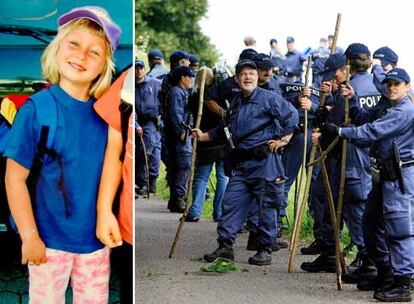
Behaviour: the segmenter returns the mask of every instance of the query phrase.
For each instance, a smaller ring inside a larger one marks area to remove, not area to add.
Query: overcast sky
[[[243,38],[247,35],[253,36],[257,42],[257,51],[269,53],[269,40],[276,37],[283,52],[286,52],[286,36],[293,36],[295,40],[295,47],[302,52],[308,47],[317,48],[320,38],[334,33],[337,14],[342,13],[342,19],[338,42],[338,46],[345,49],[350,43],[357,42],[366,44],[372,53],[380,47],[387,46],[394,50],[399,56],[399,66],[406,69],[414,80],[414,54],[412,44],[414,34],[413,13],[406,0],[350,0],[344,1],[332,0],[328,1],[314,0],[279,1],[275,0],[209,0],[209,9],[206,17],[200,23],[203,31],[212,41],[228,63],[234,64],[239,54],[244,47]]]

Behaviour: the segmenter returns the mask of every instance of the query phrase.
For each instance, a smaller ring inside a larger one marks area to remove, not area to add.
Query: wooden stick
[[[180,219],[180,222],[169,254],[169,258],[172,258],[175,251],[176,246],[183,227],[183,225],[188,214],[189,206],[190,208],[189,199],[191,198],[195,167],[197,140],[193,140],[191,162],[190,173],[188,183],[188,187],[185,199],[185,209],[183,215]],[[201,68],[199,72],[201,75],[201,81],[199,94],[198,113],[196,121],[195,128],[199,128],[200,126],[202,116],[204,99],[204,92],[207,72],[205,68]]]

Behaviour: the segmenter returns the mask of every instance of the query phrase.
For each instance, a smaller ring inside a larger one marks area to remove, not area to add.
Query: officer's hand
[[[351,85],[341,85],[341,94],[345,99],[345,97],[352,98],[355,94],[354,90]]]
[[[302,91],[302,96],[308,97],[308,99],[311,95],[311,91],[310,87],[304,87]]]
[[[319,138],[321,135],[321,133],[317,131],[316,131],[312,133],[311,138],[313,144],[316,145],[318,144]]]
[[[195,139],[197,139],[197,141],[201,142],[206,140],[206,134],[208,135],[208,133],[207,133],[202,132],[199,128],[193,128],[192,130],[191,128],[192,136]]]
[[[376,65],[381,65],[381,61],[378,59],[372,59],[372,61],[371,61],[373,66]]]
[[[122,245],[122,239],[119,227],[118,222],[114,214],[110,211],[103,212],[98,212],[97,220],[96,233],[97,238],[106,246],[110,248],[116,247]]]
[[[281,147],[285,146],[287,143],[280,140],[270,140],[267,142],[270,152],[272,152],[273,153],[278,151]]]
[[[137,136],[141,137],[143,135],[143,131],[141,127],[140,127],[136,129],[137,135]]]
[[[325,81],[321,83],[320,88],[320,92],[327,93],[325,94],[330,94],[332,89],[332,85],[330,81]]]
[[[339,135],[339,128],[336,124],[332,123],[328,123],[323,127],[322,132],[330,135],[337,136]]]
[[[311,109],[312,103],[310,99],[308,97],[304,96],[305,97],[300,97],[299,102],[301,108],[308,111]]]

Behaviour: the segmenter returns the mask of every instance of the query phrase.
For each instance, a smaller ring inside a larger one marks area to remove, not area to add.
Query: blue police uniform
[[[149,171],[149,176],[150,180],[155,180],[158,176],[159,167],[160,163],[161,143],[160,133],[158,129],[159,104],[158,95],[161,85],[160,81],[151,77],[145,76],[144,81],[136,84],[135,91],[135,106],[138,124],[143,130],[143,138],[145,145],[148,159]],[[142,145],[137,142],[136,149],[136,183],[138,186],[142,186],[146,185],[146,179],[145,158],[144,160]]]
[[[300,52],[295,49],[290,52],[287,52],[285,56],[286,56],[286,74],[287,72],[286,80],[289,81],[294,81],[297,79],[301,80],[302,72],[302,65],[305,60],[306,62],[306,57]]]
[[[150,71],[147,75],[161,80],[168,74],[169,70],[165,68],[164,68],[162,64],[156,64]]]
[[[241,92],[241,90],[234,76],[225,79],[225,80],[218,84],[213,84],[207,91],[207,96],[208,100],[213,100],[217,102],[222,108],[227,109],[231,101],[236,96]]]
[[[169,206],[174,209],[174,206],[183,201],[187,190],[187,181],[189,174],[191,159],[191,134],[186,138],[185,143],[181,141],[180,136],[187,131],[184,125],[191,125],[192,124],[190,112],[187,106],[188,100],[188,91],[184,89],[181,86],[177,85],[170,89],[168,97],[166,124],[164,129],[165,135],[165,142],[168,152],[168,161],[169,175],[168,180],[170,188],[170,199]]]
[[[276,242],[276,226],[275,221],[276,211],[283,197],[283,183],[275,182],[279,178],[285,178],[280,155],[276,153],[263,153],[260,157],[253,155],[247,157],[236,158],[238,164],[234,169],[225,193],[223,204],[223,214],[217,228],[219,242],[234,243],[238,231],[244,222],[250,209],[255,207],[251,204],[257,204],[259,219],[256,233],[259,246],[270,247]],[[229,127],[232,133],[232,137],[238,151],[250,152],[260,147],[267,146],[267,142],[271,139],[279,138],[294,131],[298,122],[298,115],[296,110],[287,102],[273,93],[267,91],[257,87],[246,101],[239,93],[232,101],[230,110],[228,111]],[[209,132],[212,138],[217,137],[218,130]],[[259,130],[245,139],[245,135],[255,130]]]
[[[259,85],[259,87],[266,90],[274,93],[280,97],[282,97],[281,88],[280,90],[280,85],[279,81],[273,78],[272,77],[269,81],[262,85]]]
[[[288,145],[284,147],[282,159],[287,179],[284,188],[284,199],[282,205],[281,204],[280,216],[286,216],[286,209],[288,201],[288,194],[292,184],[295,180],[303,161],[304,125],[304,110],[300,108],[300,105],[298,101],[304,85],[302,82],[295,82],[293,83],[284,83],[280,85],[282,92],[282,96],[288,101],[297,109],[299,117],[299,123],[298,128],[294,133]],[[316,109],[319,107],[319,91],[315,89],[311,88],[311,94],[310,98],[312,102],[312,106],[308,113],[308,128],[307,149],[307,153],[309,153],[312,145],[311,140],[311,130],[313,127]],[[314,177],[317,170],[314,170]]]
[[[414,106],[411,102],[408,97],[404,97],[399,103],[390,108],[385,112],[384,116],[372,122],[359,127],[345,128],[340,129],[340,135],[347,138],[361,140],[373,143],[371,150],[376,159],[378,165],[382,166],[385,162],[391,158],[393,145],[395,143],[398,147],[402,163],[402,176],[404,184],[404,190],[403,192],[397,180],[389,180],[383,177],[378,185],[382,190],[383,215],[385,232],[388,242],[390,262],[396,276],[411,276],[414,272],[414,244],[413,233],[414,213],[411,211],[414,207],[414,170],[413,166],[403,164],[414,159],[414,129],[413,125],[414,117]],[[388,261],[377,261],[378,262],[386,263]]]
[[[326,61],[330,54],[330,50],[328,48],[322,47],[318,47],[320,48],[311,51],[312,59],[313,59],[312,70],[312,86],[318,89],[320,85],[322,80],[322,75],[324,71],[324,65]]]

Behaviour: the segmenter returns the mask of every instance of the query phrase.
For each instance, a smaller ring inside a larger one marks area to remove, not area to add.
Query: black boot
[[[185,200],[183,199],[179,199],[177,202],[177,210],[176,212],[180,213],[184,213],[185,207]]]
[[[246,249],[249,251],[257,251],[258,249],[257,237],[257,233],[251,232],[249,232],[249,234]]]
[[[156,192],[156,178],[154,177],[150,177],[149,183],[150,181],[149,188],[150,193],[151,193],[155,194]]]
[[[304,247],[300,250],[303,255],[316,255],[321,253],[322,251],[322,245],[320,241],[316,240],[310,244],[312,245],[307,246],[309,247]]]
[[[349,284],[355,284],[362,280],[374,280],[377,275],[377,271],[374,263],[371,259],[367,258],[363,258],[361,266],[354,270],[342,275],[341,280],[342,278],[342,282]]]
[[[214,251],[210,254],[205,254],[204,256],[204,260],[208,262],[212,262],[216,260],[218,257],[227,259],[232,260],[234,260],[234,257],[233,244],[229,242],[225,241],[218,241],[219,247]]]
[[[376,277],[370,276],[361,277],[358,282],[356,287],[360,290],[365,291],[369,291],[373,290],[380,291],[385,290],[391,287],[393,283],[393,270],[391,266],[388,266],[384,267],[378,268]]]
[[[252,257],[249,258],[248,261],[249,264],[256,265],[260,266],[271,265],[272,259],[272,249],[268,246],[267,246],[259,249],[257,253]]]
[[[315,273],[316,272],[322,272],[335,273],[336,271],[335,260],[335,256],[331,253],[323,253],[317,257],[314,261],[310,262],[303,262],[301,265],[301,269],[305,270],[306,271]]]
[[[280,248],[281,249],[285,249],[289,247],[289,242],[280,238],[277,238],[276,243]]]
[[[394,276],[394,282],[392,286],[384,290],[376,290],[374,293],[374,298],[379,301],[384,302],[411,302],[412,300],[410,288],[411,286],[411,275],[409,276]]]

